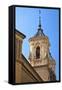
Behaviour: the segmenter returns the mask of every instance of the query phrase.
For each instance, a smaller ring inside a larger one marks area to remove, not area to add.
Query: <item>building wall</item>
[[[39,75],[43,80],[44,81],[49,81],[49,71],[47,66],[37,66],[39,67],[34,67],[34,68]]]

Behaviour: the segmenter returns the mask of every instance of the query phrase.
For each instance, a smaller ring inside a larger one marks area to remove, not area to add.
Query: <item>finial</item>
[[[41,16],[41,11],[39,9],[39,26],[41,29],[41,17],[40,14]]]
[[[37,37],[37,35],[41,36],[45,36],[43,32],[43,29],[41,27],[41,11],[39,9],[39,20],[38,31],[36,35]]]

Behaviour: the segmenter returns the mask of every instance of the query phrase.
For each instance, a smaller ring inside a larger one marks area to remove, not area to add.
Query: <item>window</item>
[[[39,59],[40,57],[40,49],[39,45],[36,49],[36,58]]]

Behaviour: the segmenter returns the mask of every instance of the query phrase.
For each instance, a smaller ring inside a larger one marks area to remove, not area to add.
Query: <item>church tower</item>
[[[46,81],[50,81],[50,74],[49,70],[50,64],[49,66],[50,62],[49,55],[49,51],[50,43],[48,38],[43,32],[43,30],[41,26],[41,15],[40,17],[41,12],[39,10],[39,23],[37,32],[34,36],[29,39],[30,51],[29,57],[29,61],[32,66],[43,80]],[[55,67],[55,64],[54,65]]]

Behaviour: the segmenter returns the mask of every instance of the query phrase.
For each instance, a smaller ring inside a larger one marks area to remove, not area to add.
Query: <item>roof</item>
[[[43,34],[43,29],[40,28],[42,27],[39,27],[37,33],[36,32],[35,37],[38,36],[45,36],[44,32]]]
[[[45,38],[48,39],[48,37],[44,34],[42,29],[40,30],[38,30],[36,34],[32,37],[29,39],[29,41],[39,39],[39,38],[42,39],[42,38],[45,39]]]
[[[18,30],[16,29],[15,28],[15,32],[19,35],[24,39],[26,36]]]

